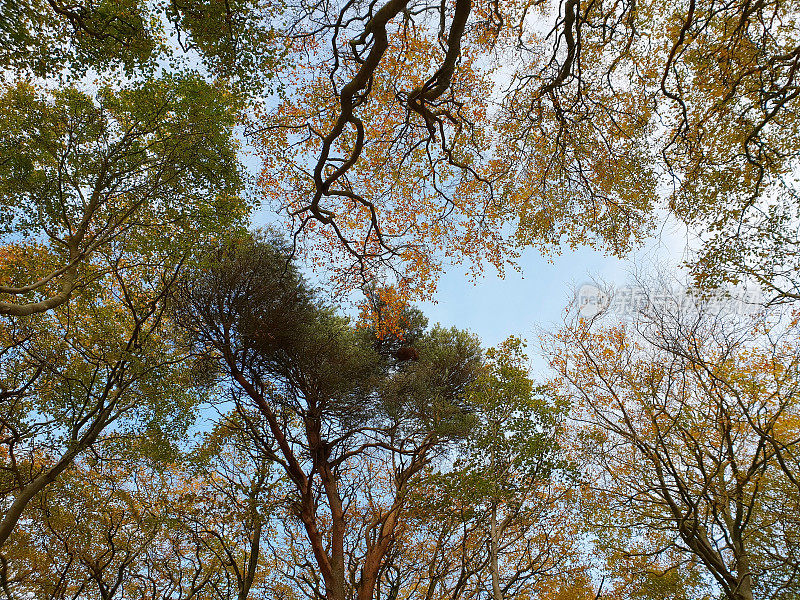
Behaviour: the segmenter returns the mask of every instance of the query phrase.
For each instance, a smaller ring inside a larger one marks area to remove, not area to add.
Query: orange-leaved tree
[[[797,190],[794,172],[800,152],[797,117],[800,41],[793,6],[782,0],[757,3],[739,0],[723,5],[707,0],[623,2],[564,0],[455,0],[443,3],[420,0],[389,0],[364,4],[352,2],[289,4],[284,12],[290,53],[285,68],[286,94],[272,110],[255,115],[254,132],[264,160],[261,182],[264,195],[286,211],[298,241],[305,233],[312,254],[330,266],[345,285],[396,282],[405,294],[429,294],[444,261],[470,260],[501,266],[525,246],[557,249],[563,244],[595,244],[622,255],[657,222],[659,205],[698,228],[710,242],[697,264],[699,279],[709,284],[753,274],[787,298],[795,294]],[[765,258],[765,248],[781,261]]]

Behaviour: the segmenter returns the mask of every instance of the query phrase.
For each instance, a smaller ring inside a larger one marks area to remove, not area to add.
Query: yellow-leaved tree
[[[755,316],[726,314],[699,300],[688,308],[651,301],[657,294],[651,290],[649,303],[634,321],[605,324],[601,315],[590,319],[576,318],[548,339],[547,346],[562,394],[572,402],[575,429],[584,443],[586,472],[593,489],[594,519],[598,542],[622,576],[641,589],[661,589],[661,597],[697,597],[704,590],[721,590],[730,600],[749,600],[756,597],[793,598],[797,593],[798,542],[797,524],[800,490],[796,485],[796,472],[782,466],[795,457],[800,445],[798,433],[800,370],[796,323]]]

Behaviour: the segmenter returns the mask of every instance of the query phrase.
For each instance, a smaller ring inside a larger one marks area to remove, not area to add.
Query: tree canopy
[[[59,600],[715,600],[794,599],[800,594],[800,385],[798,328],[800,35],[796,3],[780,0],[371,0],[0,0],[0,598]],[[472,331],[429,323],[411,301],[434,298],[438,278],[453,265],[504,270],[530,248],[547,255],[584,244],[622,258],[671,218],[691,233],[688,302],[666,302],[651,288],[623,319],[602,305],[591,318],[569,306],[564,327],[540,336],[549,371],[534,378],[520,333],[489,349]],[[736,283],[757,283],[765,303],[747,315],[714,312],[709,295]]]
[[[445,260],[471,260],[500,267],[527,246],[556,251],[563,245],[590,244],[622,255],[652,230],[665,210],[689,224],[706,242],[694,262],[698,281],[708,285],[755,276],[772,294],[793,299],[797,201],[797,69],[800,50],[793,4],[785,2],[576,2],[406,2],[364,3],[351,2],[292,5],[288,67],[293,85],[278,108],[259,119],[263,159],[262,190],[289,213],[296,231],[307,230],[323,261],[331,248],[338,252],[334,260],[352,285],[379,276],[387,258],[403,291],[426,294]]]

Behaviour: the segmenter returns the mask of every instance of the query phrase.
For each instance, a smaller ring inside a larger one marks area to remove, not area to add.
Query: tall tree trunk
[[[752,577],[748,554],[742,549],[736,560],[737,564],[737,573],[739,577],[737,588],[735,590],[735,600],[753,600],[752,581]]]
[[[503,600],[503,595],[500,587],[499,574],[499,562],[498,558],[499,548],[499,533],[497,521],[497,487],[496,451],[493,440],[491,447],[491,453],[490,458],[493,477],[493,490],[490,511],[490,567],[492,582],[492,588],[493,600]],[[496,440],[497,432],[497,423],[492,423],[493,434]]]
[[[499,550],[499,530],[497,524],[497,503],[493,498],[490,511],[490,566],[492,582],[492,588],[493,600],[503,600],[503,596],[500,584],[498,554]]]
[[[250,554],[245,569],[244,576],[238,596],[238,600],[247,600],[249,593],[254,581],[258,565],[258,561],[260,552],[260,540],[262,533],[262,516],[256,512],[254,526],[250,548]]]

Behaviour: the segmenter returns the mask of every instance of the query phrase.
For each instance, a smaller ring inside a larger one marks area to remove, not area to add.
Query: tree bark
[[[497,504],[493,499],[490,511],[490,566],[492,582],[492,590],[493,600],[503,600],[503,594],[500,586],[498,553],[499,543],[499,530],[497,524]]]

